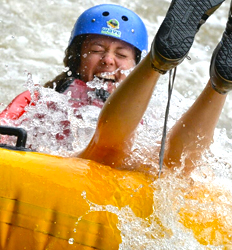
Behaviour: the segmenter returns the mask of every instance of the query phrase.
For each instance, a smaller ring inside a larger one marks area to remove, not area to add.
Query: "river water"
[[[27,0],[1,0],[0,19],[0,110],[3,110],[16,95],[27,89],[40,88],[33,85],[41,86],[65,69],[62,62],[72,28],[78,16],[86,9],[97,4],[105,3],[105,1],[97,0],[93,1],[89,0],[46,0],[42,1],[36,0],[31,1]],[[46,100],[57,101],[60,105],[57,112],[47,111],[42,102],[35,108],[28,109],[28,117],[26,116],[20,121],[22,125],[28,132],[28,145],[42,152],[57,155],[68,156],[83,148],[91,137],[95,127],[99,109],[90,107],[84,110],[84,118],[82,122],[71,116],[67,99],[46,90],[40,89],[42,97]],[[203,89],[209,78],[209,68],[212,51],[220,39],[227,19],[229,1],[227,0],[207,22],[198,33],[189,54],[189,60],[185,60],[178,68],[171,105],[168,125],[169,129],[181,115],[188,108]],[[194,175],[193,179],[202,181],[202,176],[209,176],[205,183],[214,181],[216,188],[223,185],[223,190],[231,194],[232,180],[231,160],[232,144],[232,93],[228,97],[215,132],[214,141],[211,147],[211,152],[205,156],[207,164],[202,164],[198,173]],[[147,126],[139,127],[135,148],[145,147],[149,152],[149,147],[155,139],[160,138],[161,134],[167,97],[168,79],[166,75],[161,77],[144,118]],[[139,235],[133,235],[134,230],[132,227],[130,232],[137,241],[130,241],[130,237],[123,237],[122,249],[231,249],[222,245],[206,248],[197,242],[190,232],[185,233],[175,224],[172,228],[176,233],[173,238],[163,241],[147,238],[142,232],[147,232],[147,228],[141,228]],[[140,15],[146,24],[149,35],[149,45],[153,38],[171,1],[167,0],[155,0],[133,1],[120,0],[107,2],[120,4],[131,9]],[[71,123],[72,134],[68,145],[57,145],[56,141],[52,139],[60,129],[59,122],[63,120],[63,113],[59,112],[59,108],[64,110]],[[166,199],[170,197],[168,191],[161,193],[154,193],[155,197],[164,202],[163,212],[168,214]],[[34,114],[41,111],[44,117],[43,124]],[[136,155],[146,161],[145,157],[140,155],[139,150]],[[30,117],[34,117],[33,122],[27,122]],[[177,189],[182,185],[176,180]],[[226,207],[225,213],[232,212]],[[173,181],[166,179],[168,184]],[[170,186],[165,188],[170,191]],[[124,225],[128,225],[125,220]]]

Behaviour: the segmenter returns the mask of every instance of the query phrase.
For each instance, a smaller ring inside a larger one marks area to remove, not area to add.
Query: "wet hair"
[[[57,91],[70,77],[78,79],[80,77],[79,76],[76,71],[80,66],[81,47],[84,40],[85,40],[86,36],[82,35],[83,36],[78,36],[74,39],[72,43],[65,51],[65,56],[63,60],[64,67],[67,68],[67,71],[63,72],[57,76],[52,80],[44,84],[44,87],[49,88],[53,88],[55,83],[55,90]]]
[[[135,52],[135,61],[136,65],[140,62],[141,58],[142,55],[140,54],[142,54],[140,50],[135,47],[134,46]]]
[[[67,71],[63,72],[57,76],[52,80],[44,84],[45,89],[46,88],[54,88],[54,84],[55,86],[55,90],[58,92],[62,92],[65,87],[66,83],[70,81],[70,77],[72,79],[80,79],[80,77],[78,73],[77,75],[77,70],[80,66],[81,58],[81,50],[82,44],[86,38],[88,36],[86,35],[81,35],[76,37],[75,37],[72,43],[65,51],[65,56],[63,60],[63,63]],[[138,49],[134,47],[135,51],[135,61],[137,65],[140,62],[141,58],[141,51]]]

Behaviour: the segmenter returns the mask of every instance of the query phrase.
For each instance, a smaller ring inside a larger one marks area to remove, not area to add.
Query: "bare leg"
[[[147,107],[154,88],[159,78],[160,74],[152,69],[150,59],[149,53],[146,57],[121,84],[108,99],[103,108],[100,114],[96,130],[92,139],[87,148],[78,155],[79,157],[94,160],[98,162],[112,166],[117,165],[121,165],[122,161],[129,152],[131,147],[131,141],[135,130],[141,120],[144,113]]]
[[[181,157],[183,153],[187,155],[185,166],[190,169],[193,165],[192,163],[198,159],[202,155],[203,150],[207,149],[212,142],[213,138],[214,131],[226,98],[226,95],[221,95],[212,88],[210,80],[201,94],[197,99],[192,106],[182,117],[175,125],[171,130],[168,137],[166,151],[164,161],[166,165],[170,167],[175,166],[180,166],[181,162],[180,163]]]
[[[169,167],[181,165],[181,155],[185,154],[185,168],[187,172],[191,171],[194,162],[199,159],[203,151],[208,148],[213,138],[213,134],[226,98],[227,93],[232,90],[232,22],[231,14],[232,12],[232,0],[231,2],[229,11],[229,15],[225,30],[221,39],[213,53],[210,66],[210,80],[200,96],[198,98],[190,109],[183,116],[177,123],[170,132],[164,161]]]

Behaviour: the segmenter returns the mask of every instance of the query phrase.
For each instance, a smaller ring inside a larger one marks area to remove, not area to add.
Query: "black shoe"
[[[181,63],[187,55],[191,47],[194,40],[195,35],[201,26],[207,19],[225,0],[173,0],[169,8],[165,18],[158,31],[152,44],[151,49],[151,59],[152,67],[156,70],[162,74],[175,67]]]
[[[224,32],[221,40],[215,49],[212,56],[210,68],[210,74],[211,84],[214,89],[221,94],[225,94],[231,90],[232,90],[232,2],[231,2],[228,21],[227,22],[226,28]]]

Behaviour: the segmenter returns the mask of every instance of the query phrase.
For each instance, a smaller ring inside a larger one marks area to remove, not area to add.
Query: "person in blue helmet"
[[[46,83],[43,87],[50,88],[55,88],[57,92],[66,94],[71,91],[71,99],[76,100],[73,104],[74,107],[79,107],[85,105],[95,105],[99,107],[103,106],[105,101],[116,87],[117,83],[119,83],[126,77],[125,72],[140,62],[142,51],[147,51],[148,45],[148,37],[146,28],[143,22],[139,16],[130,10],[121,6],[112,4],[102,4],[90,8],[80,15],[76,22],[71,35],[68,47],[65,52],[64,65],[69,71],[63,72],[52,80]],[[0,114],[0,118],[6,118],[14,120],[19,118],[25,111],[25,107],[31,103],[30,91],[26,91],[14,99],[12,103]],[[95,78],[98,78],[102,83],[102,87],[106,83],[108,88],[94,89],[89,87],[85,84]],[[117,58],[116,63],[113,67],[108,65],[110,54],[116,54]],[[102,55],[107,52],[106,56]]]
[[[71,91],[71,97],[76,100],[76,108],[85,105],[96,105],[102,108],[93,138],[85,149],[76,156],[93,160],[114,167],[123,166],[125,158],[130,155],[134,132],[137,126],[141,120],[160,75],[165,73],[179,65],[187,55],[194,40],[195,35],[201,26],[207,19],[225,0],[218,0],[212,1],[208,0],[200,1],[194,0],[187,2],[183,0],[173,0],[151,46],[150,51],[138,65],[142,51],[147,49],[147,31],[141,19],[133,12],[121,6],[109,4],[98,5],[87,10],[79,17],[73,29],[64,60],[64,65],[69,68],[69,72],[63,72],[53,80],[44,85],[54,89],[59,92],[64,94]],[[192,162],[196,161],[212,141],[213,133],[228,92],[232,89],[232,31],[231,6],[230,13],[224,34],[212,57],[210,72],[210,80],[201,94],[190,109],[185,113],[168,134],[167,143],[164,158],[165,166],[172,167],[181,165],[181,158],[183,154],[187,155],[185,165],[191,170]],[[92,81],[96,77],[101,80],[104,84],[109,85],[107,89],[93,89],[88,87],[86,82]],[[130,68],[135,69],[127,76],[123,73]],[[27,105],[30,99],[27,95],[23,100]],[[9,113],[10,105],[3,113]],[[17,110],[24,110],[23,104]],[[120,83],[116,89],[116,82]]]
[[[112,4],[102,4],[91,8],[82,13],[76,22],[72,31],[69,43],[64,60],[64,65],[69,69],[68,73],[63,73],[44,85],[47,87],[53,87],[55,81],[57,91],[66,93],[70,87],[75,88],[74,86],[77,81],[72,82],[73,78],[78,79],[85,83],[91,81],[96,77],[102,80],[103,85],[107,81],[107,89],[96,89],[96,97],[103,103],[116,87],[116,83],[120,83],[127,76],[122,71],[131,69],[140,61],[142,51],[147,51],[148,45],[148,37],[146,28],[143,22],[139,16],[130,10],[121,6]],[[116,63],[113,68],[108,61],[111,53],[117,55]]]
[[[130,10],[121,6],[112,4],[102,4],[90,8],[80,15],[76,22],[72,32],[68,46],[65,52],[64,65],[69,71],[63,72],[52,80],[46,83],[43,87],[50,88],[55,88],[56,91],[64,94],[71,93],[70,101],[74,110],[86,105],[93,105],[102,108],[106,100],[116,87],[126,76],[126,72],[138,64],[141,58],[142,51],[147,51],[148,45],[148,37],[146,28],[143,22],[139,16]],[[24,114],[28,105],[35,105],[38,98],[38,93],[35,93],[35,98],[32,103],[31,92],[25,91],[15,98],[0,115],[0,119],[17,120]],[[64,140],[70,135],[70,123],[65,120],[62,124],[65,130],[61,133],[57,134],[56,138]],[[92,88],[85,84],[97,78],[100,80],[102,85],[108,87],[96,88]],[[114,66],[110,62],[110,54],[115,54],[116,58]],[[103,56],[106,51],[106,56]]]

